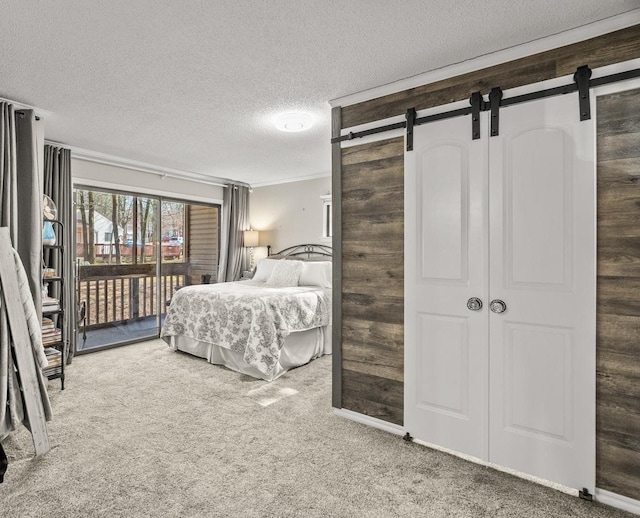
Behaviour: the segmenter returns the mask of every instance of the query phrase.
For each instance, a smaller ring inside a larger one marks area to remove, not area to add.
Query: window
[[[154,196],[76,186],[75,191],[76,216],[75,247],[78,276],[77,287],[79,304],[83,306],[82,339],[78,341],[78,351],[82,352],[158,336],[166,311],[166,305],[176,290],[183,286],[215,281],[219,254],[219,206]]]
[[[323,223],[322,234],[323,238],[332,238],[332,196],[329,194],[321,196],[322,204]]]

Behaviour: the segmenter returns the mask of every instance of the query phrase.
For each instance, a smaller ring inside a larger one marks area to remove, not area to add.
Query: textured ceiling
[[[327,101],[599,20],[640,7],[640,0],[341,0],[215,0],[180,2],[165,0],[54,1],[4,0],[0,2],[0,96],[48,111],[45,136],[52,141],[154,165],[257,184],[330,173],[330,110]],[[294,134],[277,132],[270,120],[279,111],[296,109],[311,112],[319,120],[311,131]]]

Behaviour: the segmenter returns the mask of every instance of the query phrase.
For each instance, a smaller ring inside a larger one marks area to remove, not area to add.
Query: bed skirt
[[[278,361],[270,376],[266,375],[253,366],[245,362],[241,354],[231,350],[209,343],[192,339],[185,336],[170,336],[169,346],[173,349],[185,352],[204,359],[215,365],[222,365],[232,370],[263,380],[272,381],[291,369],[305,364],[318,357],[332,352],[332,325],[315,328],[305,331],[294,332],[287,336]]]

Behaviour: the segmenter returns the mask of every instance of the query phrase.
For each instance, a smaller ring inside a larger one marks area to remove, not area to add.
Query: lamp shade
[[[255,247],[259,246],[259,232],[255,230],[244,230],[243,233],[243,237],[244,247]]]

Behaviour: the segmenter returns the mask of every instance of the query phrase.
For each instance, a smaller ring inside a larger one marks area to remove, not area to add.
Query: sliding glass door
[[[76,187],[75,193],[76,211],[76,253],[79,312],[77,349],[79,353],[158,337],[168,303],[176,290],[185,285],[214,281],[218,258],[219,206],[194,204],[190,202],[136,194]]]

